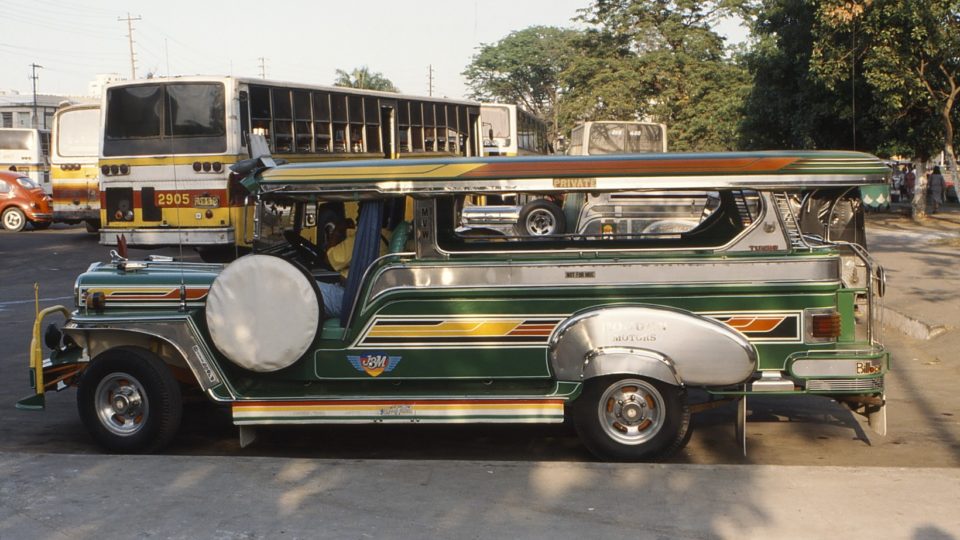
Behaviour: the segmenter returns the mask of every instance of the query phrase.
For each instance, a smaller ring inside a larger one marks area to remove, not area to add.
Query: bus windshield
[[[225,104],[224,86],[220,83],[160,83],[113,88],[108,90],[106,102],[103,156],[184,153],[217,153],[226,151]]]
[[[58,117],[57,142],[57,157],[81,157],[96,156],[98,149],[99,123],[99,108],[90,108],[66,112]]]
[[[31,130],[4,130],[0,132],[0,149],[5,150],[33,150],[33,146],[34,138]]]
[[[485,140],[505,139],[509,140],[511,138],[510,125],[510,111],[508,107],[494,106],[483,106],[481,109],[483,136]]]
[[[663,133],[659,125],[653,124],[627,123],[620,124],[614,123],[594,123],[590,132],[589,147],[587,153],[591,155],[604,154],[663,152]]]

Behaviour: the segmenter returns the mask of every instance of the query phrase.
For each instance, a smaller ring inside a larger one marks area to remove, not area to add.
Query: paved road
[[[750,399],[749,456],[742,457],[734,440],[732,406],[694,416],[695,431],[689,445],[667,465],[595,464],[568,427],[386,426],[283,428],[263,430],[256,445],[240,450],[227,413],[200,400],[188,404],[183,428],[166,457],[104,457],[79,425],[73,390],[48,395],[48,410],[40,414],[13,410],[12,402],[28,393],[26,367],[34,281],[40,281],[43,305],[70,301],[74,279],[91,261],[108,259],[108,251],[80,228],[57,228],[0,236],[0,539],[71,537],[254,537],[542,537],[549,532],[559,537],[742,538],[824,538],[839,532],[885,538],[960,538],[955,506],[960,482],[960,401],[955,390],[959,374],[955,331],[930,342],[913,340],[888,327],[886,334],[896,370],[889,379],[890,436],[876,437],[861,420],[830,400],[810,397]],[[905,254],[894,227],[879,235],[872,248],[879,258],[896,259],[903,276],[925,266],[919,255]],[[916,238],[909,244],[922,254],[928,246]]]

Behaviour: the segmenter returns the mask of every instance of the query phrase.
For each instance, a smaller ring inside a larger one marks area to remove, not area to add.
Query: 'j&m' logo
[[[389,372],[393,370],[401,360],[401,356],[389,356],[383,352],[377,352],[375,353],[365,353],[359,356],[348,356],[348,359],[353,367],[359,371],[365,372],[372,377],[376,377],[385,372]]]

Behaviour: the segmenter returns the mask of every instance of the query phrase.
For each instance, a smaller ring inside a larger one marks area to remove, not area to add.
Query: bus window
[[[309,92],[303,91],[293,91],[293,98],[294,134],[295,140],[295,151],[298,153],[309,153],[313,151],[312,142],[314,138],[311,126],[312,122],[311,101]]]
[[[363,141],[363,130],[364,126],[363,111],[363,98],[359,96],[348,96],[348,108],[350,127],[350,146],[349,151],[357,153],[365,151]]]
[[[423,136],[423,132],[422,128],[423,124],[423,107],[421,102],[411,102],[410,105],[411,134],[412,152],[424,152]]]
[[[399,101],[397,107],[397,121],[399,134],[398,147],[398,152],[403,153],[408,153],[411,151],[409,134],[410,128],[410,124],[409,103],[405,101]]]
[[[162,89],[159,85],[143,85],[119,89],[112,89],[108,94],[109,107],[105,137],[106,141],[140,138],[158,138],[161,134]],[[108,150],[111,145],[106,145],[105,154],[112,155]]]
[[[365,141],[366,139],[366,151],[372,153],[380,153],[381,149],[380,130],[379,126],[380,120],[379,99],[372,97],[367,97],[364,101],[366,128]]]
[[[333,123],[333,152],[338,153],[348,152],[346,131],[347,127],[347,110],[346,95],[331,95],[331,104]]]
[[[320,153],[327,153],[331,152],[330,96],[326,93],[313,93],[314,113],[314,128],[316,151]]]
[[[251,86],[249,92],[250,115],[252,124],[251,132],[254,134],[263,135],[269,146],[272,152],[274,147],[271,135],[272,133],[270,122],[271,116],[270,93],[270,89],[265,87]]]
[[[273,97],[274,141],[275,141],[274,152],[279,153],[293,153],[293,129],[291,99],[290,98],[290,90],[274,88],[273,91]]]

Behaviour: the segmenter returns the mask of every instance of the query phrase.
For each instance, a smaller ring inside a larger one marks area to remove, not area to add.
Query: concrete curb
[[[932,326],[884,305],[883,312],[883,321],[885,326],[890,326],[898,330],[904,334],[915,339],[925,340],[929,340],[946,333],[947,329],[944,325],[936,325]]]

